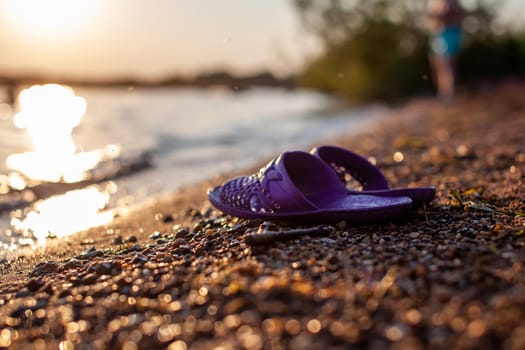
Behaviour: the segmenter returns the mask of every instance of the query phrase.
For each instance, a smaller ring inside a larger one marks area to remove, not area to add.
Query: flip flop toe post
[[[209,200],[216,208],[229,215],[245,218],[259,218],[267,220],[282,220],[286,219],[312,221],[327,221],[346,220],[358,222],[368,222],[401,219],[409,214],[412,200],[407,197],[383,196],[356,194],[350,194],[330,167],[322,161],[309,153],[298,151],[293,152],[285,152],[255,174],[236,178],[212,189],[208,193]]]

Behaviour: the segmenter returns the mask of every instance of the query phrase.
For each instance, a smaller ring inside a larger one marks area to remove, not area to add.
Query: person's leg
[[[450,102],[450,100],[454,97],[455,89],[455,82],[453,62],[452,58],[445,56],[439,56],[433,58],[433,64],[435,72],[435,77],[436,79],[438,96],[446,102]]]

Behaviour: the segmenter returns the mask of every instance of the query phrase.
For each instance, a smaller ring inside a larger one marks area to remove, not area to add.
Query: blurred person
[[[449,102],[454,98],[456,80],[455,63],[456,57],[460,50],[462,38],[461,24],[464,16],[464,11],[458,0],[429,0],[428,9],[428,20],[431,33],[430,42],[430,58],[437,86],[437,92],[439,97],[445,102]]]

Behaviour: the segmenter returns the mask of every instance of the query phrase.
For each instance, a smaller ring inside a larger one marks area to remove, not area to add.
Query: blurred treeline
[[[293,0],[305,27],[323,43],[323,53],[308,64],[298,77],[299,85],[338,94],[354,101],[361,102],[377,99],[390,100],[433,91],[433,81],[428,58],[428,33],[426,20],[427,0]],[[497,21],[497,10],[502,7],[504,0],[471,0],[466,10],[466,16],[463,22],[464,36],[463,47],[457,61],[459,84],[496,80],[510,76],[525,76],[525,31]]]

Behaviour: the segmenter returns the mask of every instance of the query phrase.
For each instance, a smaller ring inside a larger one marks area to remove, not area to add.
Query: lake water
[[[321,141],[344,134],[360,132],[381,117],[383,109],[377,106],[351,110],[346,109],[333,97],[306,90],[254,89],[237,92],[221,89],[191,89],[169,88],[156,89],[124,88],[76,88],[73,93],[84,98],[86,109],[79,125],[73,128],[72,136],[78,152],[99,149],[109,144],[118,144],[124,153],[134,153],[146,150],[154,152],[154,167],[127,177],[118,179],[112,184],[111,199],[97,208],[98,212],[119,206],[134,204],[227,171],[242,169],[271,158],[284,150],[299,149],[305,150]],[[11,154],[32,151],[33,145],[28,130],[15,127],[12,115],[4,104],[0,110],[0,174],[9,172],[4,160]],[[0,257],[3,251],[12,250],[22,243],[31,245],[36,228],[21,224],[28,215],[27,210],[21,214],[5,213],[0,217]],[[86,227],[75,227],[67,229],[44,227],[43,232],[61,236]],[[51,131],[59,127],[51,120],[42,127]],[[40,218],[35,222],[52,221],[52,218]],[[58,218],[66,216],[63,207]],[[18,225],[12,219],[18,215]],[[0,87],[0,102],[2,98],[2,91]]]

